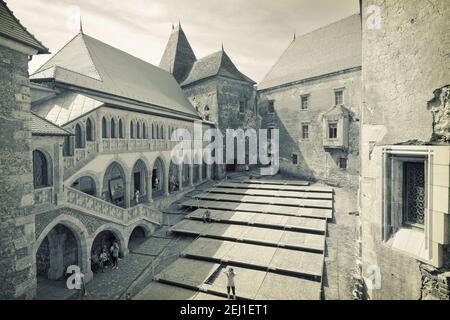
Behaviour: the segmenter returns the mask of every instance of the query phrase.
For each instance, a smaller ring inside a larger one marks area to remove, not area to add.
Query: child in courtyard
[[[235,299],[236,301],[235,284],[234,279],[236,275],[236,273],[234,273],[234,269],[230,267],[225,273],[225,274],[227,277],[227,299],[231,298],[230,297],[230,291],[232,291],[234,301]]]
[[[120,250],[117,241],[114,241],[114,242],[110,249],[113,261],[113,269],[118,269],[118,264],[119,254]]]

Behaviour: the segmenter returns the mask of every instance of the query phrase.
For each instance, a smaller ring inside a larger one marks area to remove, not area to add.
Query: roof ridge
[[[42,44],[42,42],[37,39],[20,21],[14,14],[12,10],[10,10],[5,1],[1,0],[0,0],[0,4],[3,4],[6,9],[10,14],[12,18],[16,21],[19,26],[24,31],[35,41],[41,46],[41,48],[36,48],[41,50],[40,54],[41,53],[50,53],[49,49]],[[29,45],[33,47],[33,45],[29,44],[27,45]]]
[[[345,20],[352,18],[355,16],[360,16],[359,12],[354,14],[350,15],[339,20],[337,20],[326,25],[322,26],[318,28],[305,33],[304,34],[296,35],[296,39],[293,40],[294,43],[298,38],[302,38],[303,37],[330,27],[336,24],[340,23]]]
[[[75,38],[79,35],[79,33],[74,36],[66,43],[54,54],[36,70],[34,71],[32,75],[36,74],[37,73],[48,69],[53,66],[46,67],[44,70],[43,67],[53,59],[65,48],[72,42],[76,39]]]
[[[103,81],[103,79],[98,70],[97,69],[96,65],[93,60],[92,57],[92,53],[84,37],[86,36],[88,36],[83,33],[82,28],[80,31],[80,34],[82,38],[84,44],[88,52],[89,59],[94,67],[94,70],[97,75],[100,79],[100,81]]]

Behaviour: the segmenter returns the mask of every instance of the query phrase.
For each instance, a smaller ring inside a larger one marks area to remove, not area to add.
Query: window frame
[[[300,96],[300,110],[303,111],[309,110],[310,104],[310,94],[304,94]],[[306,101],[306,109],[304,106],[304,101]]]

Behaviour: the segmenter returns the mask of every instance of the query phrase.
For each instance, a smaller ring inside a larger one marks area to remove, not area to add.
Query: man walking
[[[114,242],[110,249],[113,261],[113,269],[118,269],[118,264],[119,254],[120,250],[117,241],[114,241]]]
[[[230,299],[230,291],[232,291],[234,301],[235,300],[236,300],[235,286],[234,279],[236,275],[234,272],[233,268],[230,267],[225,273],[227,277],[227,299]]]

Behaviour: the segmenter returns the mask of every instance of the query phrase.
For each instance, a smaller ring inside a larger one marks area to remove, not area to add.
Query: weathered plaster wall
[[[31,248],[34,237],[34,216],[32,210],[34,202],[33,191],[30,114],[30,93],[28,75],[28,56],[13,50],[0,46],[0,166],[0,267],[0,298],[4,299],[19,298],[30,298],[34,296],[35,289],[34,258]]]
[[[393,251],[388,244],[381,241],[380,227],[381,221],[381,161],[382,157],[381,146],[414,140],[428,141],[432,138],[433,128],[432,114],[427,107],[427,103],[433,96],[433,92],[449,83],[450,66],[449,62],[450,34],[444,30],[450,30],[450,8],[446,0],[426,1],[363,0],[363,72],[362,77],[363,87],[362,110],[361,187],[360,192],[364,271],[370,265],[380,266],[382,278],[381,289],[368,292],[371,299],[417,299],[421,297],[421,275],[418,262],[404,254]],[[380,28],[368,28],[366,12],[369,5],[375,5],[380,8],[381,20]]]
[[[260,92],[258,99],[258,107],[262,115],[262,128],[274,127],[279,129],[280,147],[280,171],[297,177],[322,181],[332,184],[357,188],[360,163],[359,156],[359,113],[361,93],[361,71],[354,71],[340,75],[331,77],[324,77],[320,79],[286,87]],[[351,111],[352,115],[349,125],[349,147],[347,151],[326,151],[323,146],[323,116],[334,104],[334,89],[345,88],[344,99],[345,106]],[[301,95],[309,95],[310,104],[308,110],[301,110]],[[303,124],[309,124],[309,140],[302,139],[301,128]],[[342,156],[347,157],[348,161],[347,169],[339,169],[339,160]],[[275,114],[267,114],[267,107],[270,100],[274,101]],[[295,152],[298,156],[298,165],[292,164],[292,156]]]

